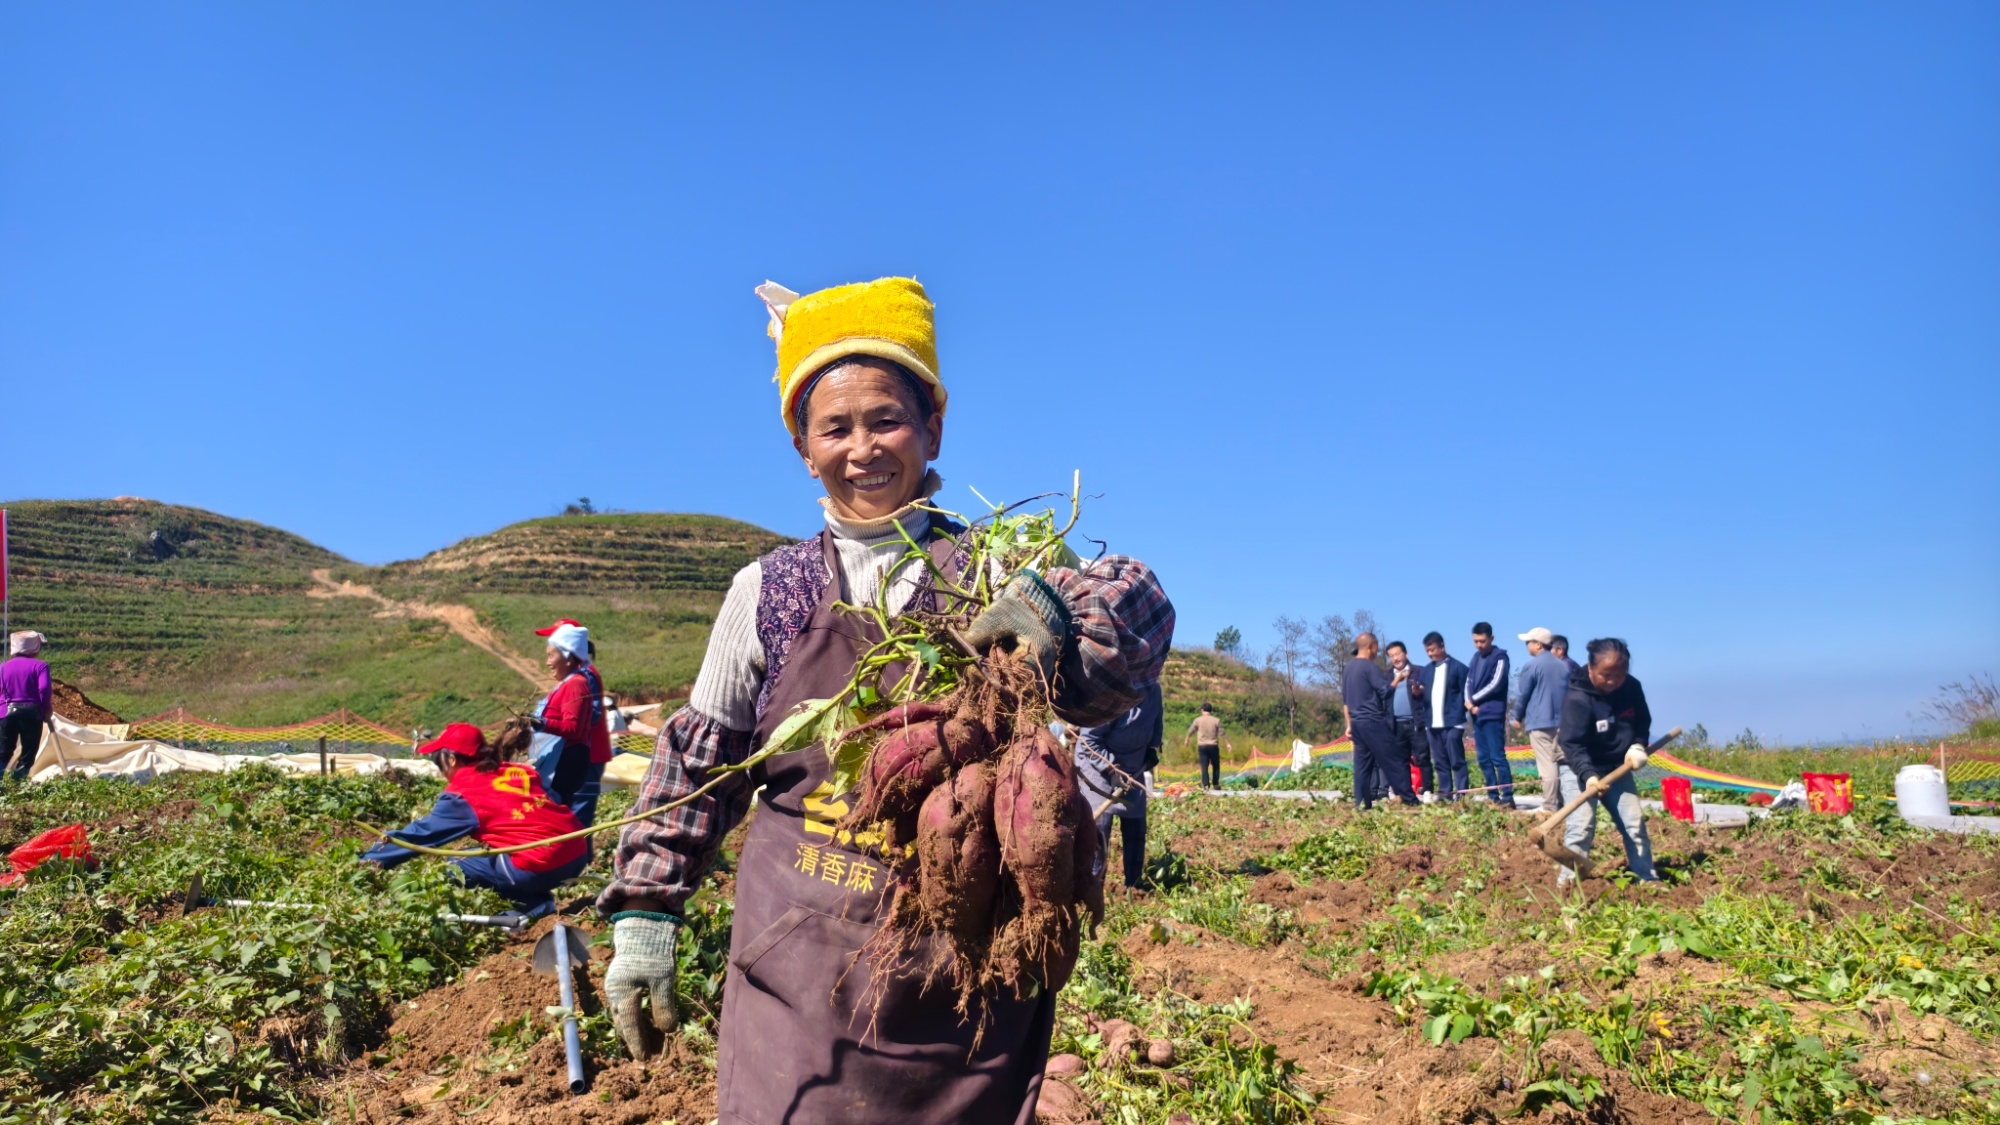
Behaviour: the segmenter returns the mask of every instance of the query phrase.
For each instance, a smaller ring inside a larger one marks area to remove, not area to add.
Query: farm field
[[[1478,806],[1358,813],[1348,805],[1196,796],[1155,803],[1145,895],[1112,894],[1110,911],[1065,992],[1055,1050],[1077,1071],[1043,1103],[1048,1120],[1079,1122],[1844,1121],[1999,1121],[2000,840],[1920,833],[1866,807],[1853,818],[1783,815],[1741,831],[1714,831],[1651,820],[1665,887],[1593,879],[1581,893],[1557,894],[1553,867],[1525,841],[1526,820]],[[704,1123],[714,1117],[713,1034],[730,913],[729,858],[688,910],[693,935],[679,949],[686,1028],[672,1056],[645,1067],[620,1057],[591,983],[578,1002],[593,1086],[581,1099],[564,1093],[553,983],[527,971],[530,943],[436,921],[438,911],[498,910],[500,901],[453,887],[425,860],[384,876],[354,864],[368,831],[428,807],[437,784],[408,778],[289,778],[256,768],[226,775],[173,774],[145,786],[76,779],[0,792],[0,844],[70,821],[89,824],[99,866],[37,868],[0,913],[0,1122],[209,1122],[263,1120]],[[177,898],[197,873],[212,894],[316,902],[312,912],[206,909],[182,916]],[[601,851],[572,896],[585,902],[607,876]],[[1150,1040],[1171,1043],[1170,1066],[1145,1061]],[[609,950],[598,946],[587,977],[600,981]],[[586,908],[575,921],[595,935],[605,928]]]

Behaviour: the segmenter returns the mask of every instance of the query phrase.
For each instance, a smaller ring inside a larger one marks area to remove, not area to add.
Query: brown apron
[[[850,806],[852,793],[832,793],[826,753],[817,746],[769,759],[757,773],[762,803],[741,852],[719,1047],[720,1120],[726,1125],[809,1123],[1031,1125],[1054,1022],[1054,997],[1045,991],[1026,1001],[996,999],[976,1052],[974,1027],[960,1020],[949,988],[929,989],[902,972],[880,974],[861,954],[893,890],[886,865],[834,827]],[[863,619],[833,612],[845,586],[831,534],[822,532],[822,553],[831,577],[810,621],[775,674],[769,701],[755,728],[753,745],[762,745],[797,703],[833,697],[848,686],[857,658],[880,632]],[[929,546],[942,569],[955,545],[941,534]]]

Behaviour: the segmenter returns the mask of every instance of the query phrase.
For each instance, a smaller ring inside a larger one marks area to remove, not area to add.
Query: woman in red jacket
[[[363,854],[361,859],[388,869],[417,856],[401,843],[435,848],[468,836],[491,848],[543,840],[578,831],[581,826],[567,807],[551,801],[533,770],[522,764],[503,762],[499,748],[489,745],[478,727],[463,723],[449,725],[437,739],[419,749],[448,780],[433,810]],[[535,918],[553,911],[553,889],[581,873],[589,858],[585,839],[577,838],[503,855],[452,860],[466,886],[490,888]]]
[[[613,754],[604,712],[602,680],[591,662],[591,645],[588,629],[566,618],[536,633],[547,638],[545,663],[558,686],[537,705],[530,722],[537,735],[529,757],[547,790],[558,801],[568,807],[583,826],[593,825],[603,771]]]

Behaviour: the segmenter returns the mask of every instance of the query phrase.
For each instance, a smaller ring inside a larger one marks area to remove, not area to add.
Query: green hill
[[[704,516],[636,515],[565,517],[524,522],[417,559],[380,568],[362,567],[290,533],[185,507],[121,500],[10,502],[14,626],[47,633],[54,672],[130,719],[181,705],[204,717],[241,725],[278,725],[344,707],[396,727],[491,719],[535,694],[522,675],[429,613],[439,607],[468,607],[475,629],[528,665],[539,663],[541,643],[531,630],[563,615],[591,623],[611,691],[642,700],[683,693],[696,672],[709,625],[734,570],[783,539],[747,524]]]
[[[1282,678],[1208,649],[1174,649],[1161,676],[1169,762],[1192,761],[1192,752],[1179,750],[1184,735],[1204,701],[1213,706],[1241,757],[1252,743],[1269,751],[1288,748],[1292,734],[1292,709]],[[1317,745],[1344,732],[1344,716],[1336,696],[1301,686],[1296,695],[1296,736]]]
[[[533,631],[560,616],[589,623],[610,690],[631,702],[680,697],[693,682],[716,610],[735,570],[785,539],[751,525],[711,516],[656,514],[566,516],[524,521],[417,558],[377,568],[358,565],[288,532],[187,507],[120,500],[10,502],[14,625],[47,633],[54,673],[129,719],[183,706],[202,717],[245,726],[286,724],[343,707],[397,729],[465,720],[488,722],[530,701],[536,689],[521,673],[538,668],[543,644]],[[1169,744],[1175,746],[1203,701],[1215,704],[1239,748],[1289,744],[1288,701],[1279,678],[1201,648],[1172,653],[1164,678]],[[1323,693],[1299,692],[1298,736],[1318,743],[1342,729],[1338,704]]]

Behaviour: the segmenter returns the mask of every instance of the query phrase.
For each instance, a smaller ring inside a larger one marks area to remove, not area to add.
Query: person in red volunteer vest
[[[558,686],[537,705],[530,722],[539,736],[533,763],[549,793],[572,811],[583,826],[593,825],[605,766],[614,755],[605,719],[602,678],[592,663],[593,647],[588,630],[573,620],[563,619],[536,634],[546,638],[545,663]]]
[[[503,847],[562,836],[582,827],[568,808],[551,800],[533,769],[523,764],[506,762],[476,726],[461,723],[449,725],[436,740],[419,748],[448,780],[433,810],[364,853],[360,859],[388,869],[417,856],[401,843],[435,847],[469,836],[488,847]],[[580,874],[590,859],[584,838],[576,838],[500,856],[473,857],[451,861],[466,886],[490,888],[535,918],[553,911],[553,889]]]

